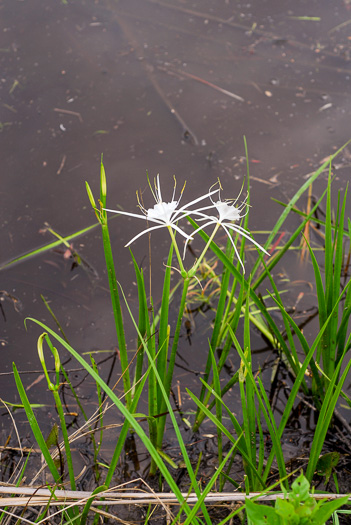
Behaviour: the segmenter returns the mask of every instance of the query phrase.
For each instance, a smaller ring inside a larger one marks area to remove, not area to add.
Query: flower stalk
[[[102,158],[101,157],[100,172],[100,209],[97,209],[93,194],[87,181],[86,186],[89,199],[95,213],[101,225],[104,251],[108,277],[109,283],[111,300],[116,330],[120,358],[123,375],[123,383],[127,408],[130,407],[132,399],[130,373],[128,363],[127,348],[125,339],[123,317],[120,302],[113,255],[111,245],[108,226],[107,215],[105,208],[106,204],[107,187],[105,171]]]
[[[146,304],[146,299],[144,287],[142,274],[133,257],[138,284],[138,291],[142,298],[139,314],[142,318],[142,334],[148,338],[138,341],[138,348],[142,342],[148,349],[147,355],[157,368],[157,374],[163,384],[159,384],[153,371],[149,370],[148,384],[149,406],[149,434],[151,442],[161,452],[166,421],[167,403],[171,392],[175,363],[184,317],[189,286],[193,279],[197,279],[196,275],[219,229],[223,228],[243,269],[245,271],[243,262],[238,251],[232,232],[236,233],[251,241],[259,249],[267,253],[251,236],[248,230],[237,224],[248,212],[247,197],[239,206],[237,203],[240,193],[236,200],[222,201],[220,197],[220,185],[216,188],[212,187],[203,195],[182,206],[180,202],[184,191],[184,185],[178,199],[175,198],[176,188],[175,182],[171,200],[163,201],[159,175],[155,179],[153,188],[148,180],[155,203],[152,207],[145,208],[141,197],[137,192],[137,200],[140,213],[106,209],[106,181],[104,169],[102,165],[100,185],[100,211],[95,209],[102,228],[104,246],[117,332],[119,342],[125,394],[127,407],[136,409],[132,394],[126,345],[124,338],[123,321],[120,307],[107,222],[107,211],[118,214],[141,219],[147,222],[147,227],[132,238],[125,246],[128,246],[144,235],[163,228],[167,228],[178,264],[178,270],[182,277],[182,292],[172,344],[169,351],[170,331],[168,321],[170,298],[170,284],[172,256],[172,248],[169,253],[162,298],[162,306],[160,315],[159,340],[156,339],[157,329],[157,321],[152,312],[151,317]],[[211,235],[207,237],[205,246],[191,268],[187,271],[184,262],[187,244],[199,233],[210,225],[214,226]],[[192,215],[204,223],[189,235],[179,225],[183,219],[191,219]],[[178,234],[186,240],[182,258],[175,235]],[[136,372],[136,377],[140,377],[143,353],[139,354]],[[208,206],[197,208],[193,208],[196,204],[207,199],[211,200]],[[150,469],[150,474],[155,474],[157,461],[153,460]],[[88,193],[91,204],[95,207],[95,201],[89,187]],[[161,389],[165,389],[166,397],[161,394]],[[214,194],[218,194],[217,199],[213,199]],[[122,439],[118,450],[121,451]],[[149,360],[148,367],[153,366]],[[116,449],[115,457],[119,454]]]
[[[59,377],[61,365],[59,355],[57,349],[52,344],[47,333],[44,332],[38,339],[37,348],[39,357],[49,389],[53,394],[60,422],[64,443],[71,488],[71,490],[76,490],[76,486],[73,465],[67,428],[59,392],[60,384],[60,377]],[[43,346],[44,340],[46,341],[54,357],[55,367],[55,384],[51,380],[46,365]]]

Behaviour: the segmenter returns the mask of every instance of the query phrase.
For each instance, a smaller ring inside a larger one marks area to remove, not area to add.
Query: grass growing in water
[[[253,240],[248,231],[248,213],[249,195],[240,208],[235,201],[223,201],[217,196],[218,188],[211,188],[207,194],[184,206],[180,206],[180,199],[163,202],[159,178],[153,191],[156,203],[153,208],[145,209],[139,217],[153,221],[156,225],[140,233],[137,237],[153,229],[166,228],[171,238],[160,309],[156,312],[147,299],[143,272],[133,259],[138,289],[139,307],[138,321],[134,319],[117,280],[109,233],[106,207],[107,187],[104,167],[101,163],[99,208],[88,184],[87,191],[101,228],[121,363],[124,394],[123,402],[99,375],[96,364],[90,364],[72,348],[68,341],[40,322],[32,320],[45,331],[39,336],[38,350],[48,385],[54,396],[64,443],[59,446],[61,456],[67,466],[72,490],[75,490],[75,471],[70,456],[70,437],[67,432],[60,400],[60,358],[53,342],[66,350],[86,369],[98,386],[98,392],[103,392],[125,417],[112,458],[97,490],[102,491],[110,486],[130,429],[138,436],[151,457],[150,475],[159,472],[174,494],[179,505],[179,511],[172,516],[173,523],[212,523],[206,500],[214,487],[222,491],[226,481],[245,494],[267,490],[272,474],[288,490],[287,467],[281,440],[296,403],[297,395],[310,394],[318,412],[318,419],[308,461],[305,465],[307,482],[312,483],[319,459],[332,418],[351,364],[346,357],[351,343],[348,331],[351,295],[349,281],[341,286],[344,238],[350,238],[350,233],[344,229],[346,198],[338,201],[336,220],[332,222],[331,189],[331,174],[326,191],[327,197],[325,228],[325,278],[324,284],[313,248],[308,244],[315,275],[319,311],[320,331],[311,345],[292,316],[288,314],[271,272],[304,229],[307,223],[314,220],[314,214],[324,197],[320,198],[285,244],[264,261],[261,252],[269,252],[279,231],[298,200],[326,167],[326,162],[300,189],[285,208],[263,247]],[[199,396],[188,392],[198,410],[193,424],[196,432],[206,416],[216,427],[218,450],[218,467],[204,488],[198,484],[198,466],[192,465],[180,427],[169,400],[177,350],[190,285],[195,284],[200,266],[210,252],[222,262],[223,270],[219,278],[218,299],[202,389]],[[290,395],[283,412],[278,419],[271,406],[260,375],[253,370],[250,337],[253,324],[279,352],[293,379]],[[35,437],[54,480],[59,488],[64,482],[64,471],[52,458],[16,369],[14,369],[17,386]],[[184,265],[175,233],[189,239],[196,234],[203,238],[205,247],[193,267],[187,270]],[[171,268],[174,254],[177,261],[182,289],[175,331],[171,333],[169,319],[169,306],[174,297],[171,288]],[[176,462],[162,448],[166,417],[170,418],[181,453],[181,462]],[[186,469],[189,480],[189,493],[194,492],[197,501],[192,508],[174,480],[174,469],[182,465]],[[128,313],[135,328],[137,351],[131,362],[125,339],[122,308]],[[270,288],[271,298],[284,323],[285,334],[256,290],[265,278]],[[221,372],[233,347],[242,364],[226,385],[221,380]],[[84,523],[92,503],[91,498],[83,508],[74,504],[62,514],[68,522]],[[238,388],[241,403],[242,421],[235,417],[225,402],[225,393],[232,388]],[[257,260],[248,276],[244,272],[245,239],[257,246]],[[55,357],[55,381],[51,380],[45,364],[44,341]],[[229,235],[224,252],[213,241],[220,227]],[[148,414],[139,414],[138,407],[141,395],[146,385],[148,390]],[[192,235],[182,232],[177,222],[187,218],[195,229]],[[245,478],[239,478],[233,467],[236,456],[241,458]],[[244,338],[240,343],[237,327],[244,316]],[[196,209],[192,206],[210,197],[209,204]],[[220,522],[225,523],[238,514],[236,509]],[[139,423],[142,418],[147,418],[148,431]],[[42,519],[50,519],[48,506]],[[204,229],[212,225],[213,229],[209,236]],[[96,515],[105,511],[92,507]],[[344,307],[338,320],[341,300]],[[229,451],[223,444],[230,443]],[[242,239],[239,249],[238,236]],[[218,347],[221,351],[217,359]]]

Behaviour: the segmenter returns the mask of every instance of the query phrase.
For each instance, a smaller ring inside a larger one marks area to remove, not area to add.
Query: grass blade
[[[30,425],[36,441],[42,453],[52,475],[56,483],[58,484],[62,483],[62,479],[51,456],[33,411],[28,399],[27,395],[15,364],[13,362],[13,368],[14,376],[17,388],[26,413],[27,418]]]
[[[100,223],[96,223],[85,228],[67,236],[60,239],[47,244],[39,248],[33,249],[33,250],[15,258],[8,261],[0,264],[0,271],[16,263],[21,262],[26,259],[39,255],[56,247],[63,243],[68,242],[88,232],[97,227]]]

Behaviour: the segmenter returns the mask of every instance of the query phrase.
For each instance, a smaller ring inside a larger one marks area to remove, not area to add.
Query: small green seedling
[[[328,501],[325,499],[318,501],[310,494],[310,484],[302,473],[293,483],[289,492],[282,487],[284,497],[277,499],[274,508],[269,506],[256,503],[249,499],[246,499],[246,508],[249,525],[288,525],[324,525],[336,510],[346,504],[349,498],[348,496]]]

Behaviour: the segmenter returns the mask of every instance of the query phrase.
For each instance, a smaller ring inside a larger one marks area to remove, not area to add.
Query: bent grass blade
[[[128,425],[133,428],[152,457],[157,465],[161,473],[177,498],[180,504],[184,504],[184,510],[188,515],[191,509],[185,504],[184,499],[178,487],[155,448],[145,433],[143,429],[133,415],[125,406],[111,389],[93,369],[78,352],[77,352],[62,338],[42,322],[32,318],[27,318],[42,328],[55,339],[77,360],[100,386],[119,410],[125,418]],[[173,419],[174,417],[172,408],[168,400],[168,408]],[[144,347],[146,353],[149,353],[146,344]],[[150,366],[155,366],[153,362]],[[60,479],[57,472],[58,481]],[[50,462],[50,459],[44,458]],[[190,469],[192,467],[189,462]],[[180,434],[179,437],[182,442]],[[44,448],[46,446],[44,441]],[[185,455],[186,450],[184,446]],[[174,420],[176,426],[176,422],[174,418]],[[23,385],[22,390],[24,391]]]
[[[47,244],[39,248],[33,249],[33,250],[15,258],[8,261],[0,264],[0,271],[14,264],[21,262],[26,259],[39,255],[56,247],[62,244],[68,243],[70,241],[88,232],[97,227],[100,223],[96,223],[65,237],[63,237],[56,241]]]

